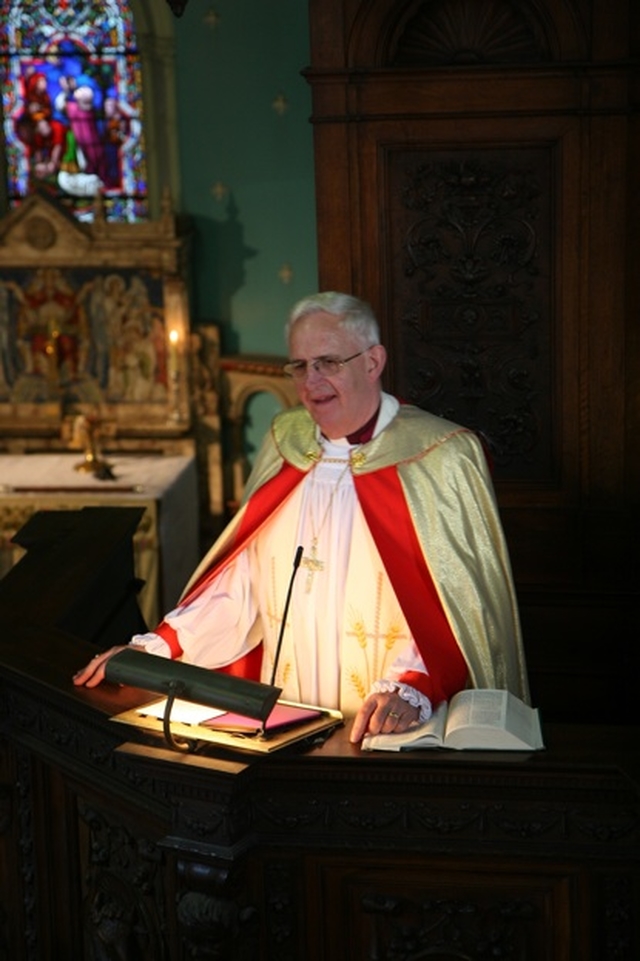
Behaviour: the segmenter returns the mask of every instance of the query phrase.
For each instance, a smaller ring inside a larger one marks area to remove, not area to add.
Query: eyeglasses
[[[332,356],[319,357],[309,361],[291,361],[283,366],[284,373],[295,380],[303,380],[308,374],[310,369],[315,371],[322,376],[330,377],[338,375],[346,364],[365,353],[368,348],[365,349],[346,358],[342,359]]]

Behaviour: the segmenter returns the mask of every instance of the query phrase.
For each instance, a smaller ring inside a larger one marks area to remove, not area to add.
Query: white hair
[[[352,295],[338,292],[329,291],[310,295],[297,302],[291,310],[285,329],[285,336],[288,344],[294,324],[313,313],[324,312],[335,316],[343,328],[354,335],[365,349],[380,343],[380,336],[378,323],[371,307],[368,303]]]

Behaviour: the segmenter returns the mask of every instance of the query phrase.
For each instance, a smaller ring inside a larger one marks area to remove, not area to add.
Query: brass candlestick
[[[94,415],[80,414],[75,419],[73,433],[73,445],[82,447],[84,451],[84,459],[73,468],[77,471],[92,474],[100,478],[113,477],[112,466],[106,460],[102,459],[99,444],[101,432],[101,423],[100,418]]]

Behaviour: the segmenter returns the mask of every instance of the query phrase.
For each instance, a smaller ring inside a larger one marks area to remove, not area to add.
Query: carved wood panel
[[[135,957],[143,961],[164,961],[169,955],[165,948],[167,941],[167,919],[163,908],[165,901],[163,882],[164,864],[162,854],[151,839],[142,834],[131,823],[125,824],[102,805],[87,804],[81,797],[78,801],[78,831],[80,842],[80,858],[83,893],[82,908],[85,948],[89,957],[98,959],[114,957],[126,959]]]
[[[515,863],[509,867],[491,862],[469,864],[466,870],[453,869],[450,862],[429,858],[399,865],[392,857],[368,862],[363,857],[350,865],[325,855],[317,863],[318,888],[313,893],[324,900],[323,916],[333,920],[334,927],[325,937],[327,943],[334,945],[331,958],[341,961],[360,956],[408,961],[432,957],[445,961],[487,961],[498,956],[506,961],[539,961],[543,958],[569,961],[569,939],[577,956],[588,957],[585,930],[565,930],[572,898],[580,897],[580,872],[555,868],[547,870],[531,864]]]
[[[395,313],[386,323],[396,389],[407,401],[481,432],[488,439],[498,477],[555,481],[553,398],[552,224],[552,152],[548,147],[468,148],[431,149],[427,146],[385,149],[389,226],[384,257],[390,265],[389,294]]]
[[[375,305],[389,352],[386,386],[405,400],[480,432],[488,443],[502,506],[531,502],[533,491],[539,506],[580,501],[582,443],[587,426],[580,379],[581,278],[580,273],[580,125],[575,119],[548,117],[469,118],[461,139],[459,123],[447,118],[386,119],[361,125],[350,136],[358,157],[359,190],[349,252],[358,289]]]

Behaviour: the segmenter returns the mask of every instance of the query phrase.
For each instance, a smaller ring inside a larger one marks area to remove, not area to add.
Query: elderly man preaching
[[[302,405],[277,414],[248,480],[243,506],[194,574],[179,603],[152,632],[134,637],[130,643],[149,652],[270,682],[295,555],[301,545],[302,556],[282,637],[275,680],[286,699],[338,709],[353,720],[350,737],[356,743],[367,733],[403,732],[416,721],[427,721],[433,707],[466,686],[505,688],[526,701],[530,698],[510,565],[483,450],[473,432],[397,400],[380,389],[387,354],[380,342],[377,322],[368,304],[350,295],[327,292],[305,298],[293,308],[286,331],[290,358],[284,370],[294,381]],[[97,685],[104,677],[105,662],[120,646],[97,656],[73,678],[76,684]]]

